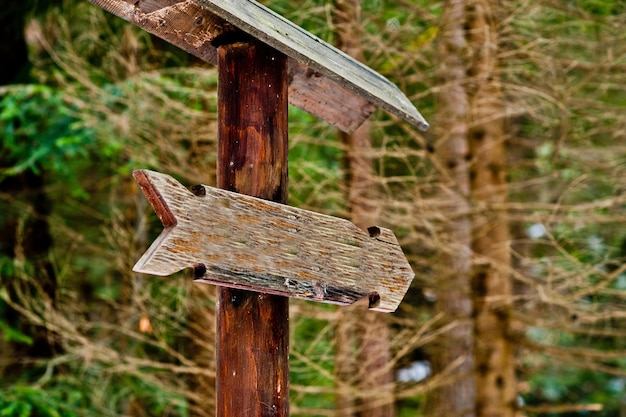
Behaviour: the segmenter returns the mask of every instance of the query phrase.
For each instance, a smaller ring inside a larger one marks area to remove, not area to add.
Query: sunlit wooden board
[[[133,175],[164,225],[164,230],[132,269],[137,272],[166,276],[188,267],[194,268],[197,281],[315,301],[338,304],[351,304],[363,298],[369,298],[369,307],[377,311],[390,312],[396,310],[414,278],[414,274],[393,233],[388,229],[373,227],[363,231],[347,220],[202,185],[192,187],[193,193],[170,176],[153,171],[138,170]]]

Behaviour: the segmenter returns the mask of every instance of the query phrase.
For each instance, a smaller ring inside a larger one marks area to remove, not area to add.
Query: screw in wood
[[[376,308],[380,303],[380,296],[377,292],[373,292],[368,295],[369,301],[368,309],[369,308]]]
[[[201,264],[194,265],[193,268],[194,275],[194,279],[199,279],[203,278],[206,273],[207,269],[205,264]]]
[[[375,238],[379,236],[380,236],[381,232],[380,228],[376,226],[371,226],[373,227],[368,227],[368,229],[367,230],[370,236],[370,237]]]
[[[190,187],[190,191],[195,195],[199,197],[202,197],[206,195],[206,190],[204,186],[200,184],[196,185],[194,185]]]

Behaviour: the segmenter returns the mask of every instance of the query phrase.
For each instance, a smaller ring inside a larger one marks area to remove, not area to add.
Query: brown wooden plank
[[[289,77],[289,103],[306,111],[340,130],[349,133],[353,132],[367,120],[376,107],[366,99],[320,73],[293,59],[288,59]]]
[[[217,65],[217,53],[213,42],[220,36],[235,32],[237,29],[222,19],[196,3],[189,0],[89,0],[90,2],[139,27],[173,44],[191,54],[213,65]],[[357,129],[371,114],[376,108],[369,101],[332,80],[306,67],[293,59],[288,59],[289,103],[302,109],[325,121],[343,131],[351,132]]]
[[[355,87],[354,70],[349,71],[349,80],[343,79],[341,66],[346,64],[343,58],[333,65],[335,71],[329,71],[326,67],[339,57],[332,55],[324,61],[325,65],[316,64],[312,60],[292,51],[288,60],[289,78],[289,103],[302,109],[346,132],[352,132],[368,118],[377,105],[422,128],[427,126],[419,113],[399,90],[386,79],[351,58],[350,67],[361,68],[356,72],[370,75],[363,79],[371,85],[366,89]],[[92,3],[169,42],[201,59],[214,65],[218,62],[214,42],[220,36],[233,32],[237,29],[221,17],[217,16],[211,4],[200,4],[192,0],[88,0]],[[372,97],[372,92],[388,94],[392,96],[389,100],[378,100]],[[314,37],[324,49],[334,50],[331,46]],[[401,106],[396,112],[391,110],[396,102]],[[250,29],[249,25],[244,24],[242,30]],[[293,28],[301,29],[286,21]],[[403,109],[408,105],[414,109]],[[263,8],[266,14],[271,11]],[[383,83],[376,88],[378,82]]]
[[[355,92],[374,104],[425,131],[429,126],[424,118],[397,86],[381,75],[343,52],[296,25],[264,6],[252,0],[194,0],[230,23],[308,67],[328,77],[339,84]]]
[[[134,271],[166,276],[187,267],[195,267],[200,281],[236,288],[253,289],[257,291],[316,301],[340,304],[349,304],[371,295],[370,309],[387,312],[395,311],[408,289],[414,275],[393,233],[389,229],[373,228],[371,236],[346,220],[201,185],[203,196],[198,198],[170,176],[150,171],[135,171],[136,178],[161,219],[176,218],[176,224],[168,226],[134,267]]]

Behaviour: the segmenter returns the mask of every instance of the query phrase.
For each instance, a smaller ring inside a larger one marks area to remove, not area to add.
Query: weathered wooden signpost
[[[166,228],[135,266],[134,271],[166,276],[187,267],[192,267],[197,281],[218,284],[216,404],[219,417],[264,416],[289,416],[288,317],[288,296],[345,305],[367,297],[371,310],[395,311],[414,277],[392,231],[374,226],[363,232],[348,221],[287,206],[287,107],[289,102],[347,132],[355,130],[378,106],[424,130],[429,126],[408,99],[385,78],[252,0],[89,0],[95,4],[213,64],[218,65],[218,146],[217,189],[198,184],[189,191],[170,176],[151,171],[136,171],[133,175]]]

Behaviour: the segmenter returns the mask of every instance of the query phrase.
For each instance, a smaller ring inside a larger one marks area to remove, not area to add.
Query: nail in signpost
[[[379,107],[423,130],[429,125],[401,91],[384,77],[254,1],[243,0],[89,0],[95,4],[218,67],[218,123],[217,188],[194,186],[190,192],[170,176],[142,169],[133,174],[166,229],[136,264],[135,271],[165,276],[187,267],[193,267],[196,281],[218,284],[216,404],[218,417],[265,416],[289,416],[288,297],[347,305],[367,296],[371,310],[395,311],[414,277],[392,231],[372,225],[366,232],[345,220],[287,206],[287,106],[290,102],[346,132],[352,132]]]

